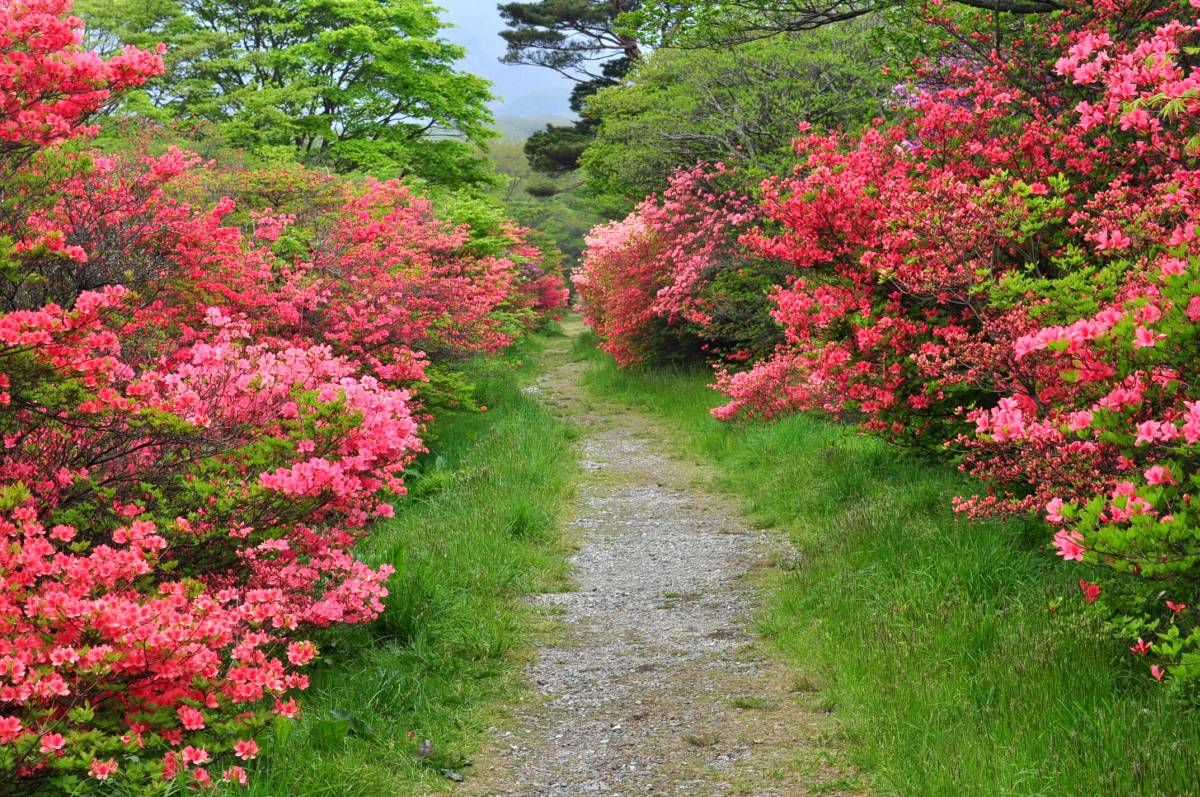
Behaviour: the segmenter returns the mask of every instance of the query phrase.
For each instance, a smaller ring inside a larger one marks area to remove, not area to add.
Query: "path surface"
[[[484,797],[579,797],[583,795],[759,795],[849,794],[823,739],[830,721],[813,695],[760,650],[749,629],[755,588],[749,575],[769,554],[772,536],[749,530],[724,500],[704,490],[705,473],[665,452],[662,431],[647,416],[595,402],[580,383],[586,367],[570,359],[571,339],[556,339],[547,356],[548,370],[531,392],[581,426],[584,473],[572,523],[580,545],[573,559],[576,590],[537,599],[562,622],[529,670],[538,692],[515,709],[510,722],[495,731],[493,747],[481,755],[457,794]],[[566,328],[572,338],[582,330],[574,320]]]

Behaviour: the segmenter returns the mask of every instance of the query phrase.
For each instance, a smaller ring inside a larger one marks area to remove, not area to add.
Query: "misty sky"
[[[468,54],[460,67],[495,83],[494,92],[501,98],[492,104],[493,111],[499,116],[539,116],[543,115],[572,116],[567,100],[572,86],[570,81],[545,68],[501,64],[498,59],[504,54],[505,44],[498,34],[503,27],[497,8],[497,0],[435,0],[435,4],[445,9],[441,18],[456,26],[443,32],[445,38],[467,48]]]

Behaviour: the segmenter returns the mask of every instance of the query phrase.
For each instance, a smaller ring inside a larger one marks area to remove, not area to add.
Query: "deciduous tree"
[[[464,51],[440,37],[443,27],[432,0],[280,0],[129,0],[118,5],[118,12],[97,2],[92,5],[98,40],[163,38],[168,44],[168,74],[152,88],[151,97],[157,106],[184,119],[203,119],[215,123],[226,144],[289,157],[341,171],[364,171],[383,177],[414,175],[446,185],[479,183],[487,178],[486,168],[473,149],[491,137],[488,82],[454,67]]]
[[[881,54],[866,24],[767,39],[720,50],[660,50],[647,57],[620,86],[604,89],[588,100],[585,117],[599,127],[582,160],[591,186],[624,196],[639,197],[662,190],[676,169],[720,161],[739,166],[749,174],[758,169],[764,173],[784,164],[800,120],[822,128],[853,129],[883,113],[895,81],[883,76]]]

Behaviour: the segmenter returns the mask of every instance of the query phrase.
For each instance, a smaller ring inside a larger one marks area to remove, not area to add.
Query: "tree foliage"
[[[808,31],[881,13],[906,8],[928,9],[934,6],[957,6],[965,10],[975,10],[1007,15],[1046,14],[1066,10],[1070,5],[1069,0],[949,0],[932,4],[927,0],[704,0],[682,4],[667,0],[647,0],[641,7],[625,14],[621,27],[655,45],[686,44],[690,46],[717,46],[790,32]]]
[[[520,223],[549,237],[570,263],[576,262],[583,250],[585,233],[605,217],[607,209],[600,206],[595,197],[584,191],[578,176],[548,177],[534,170],[528,161],[522,140],[503,140],[490,147],[490,153],[501,179],[496,191],[507,212]]]
[[[168,45],[168,72],[149,94],[155,105],[180,118],[212,121],[228,145],[277,154],[341,171],[363,171],[382,176],[414,175],[445,184],[470,184],[485,180],[484,162],[472,153],[491,136],[488,82],[453,67],[464,51],[440,38],[442,26],[432,0],[272,0],[126,0],[114,6],[93,0],[83,11],[97,26],[96,42],[164,40]]]
[[[601,67],[608,61],[621,57],[636,62],[641,56],[641,49],[636,38],[616,29],[615,22],[622,13],[634,11],[642,6],[641,0],[534,0],[530,2],[503,2],[499,7],[502,18],[509,27],[501,33],[508,46],[504,60],[509,63],[541,66],[561,73],[573,80],[581,82],[603,77]]]
[[[748,170],[776,168],[786,159],[801,120],[818,127],[853,129],[883,113],[894,82],[882,75],[882,54],[869,26],[855,25],[767,39],[720,50],[658,50],[636,68],[623,85],[603,90],[587,101],[586,118],[597,125],[597,135],[581,160],[591,185],[601,190],[635,198],[664,189],[674,170],[701,162],[725,162]]]

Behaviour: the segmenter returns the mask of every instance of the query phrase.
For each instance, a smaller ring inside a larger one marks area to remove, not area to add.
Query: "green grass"
[[[949,510],[951,496],[970,491],[970,484],[953,469],[908,456],[882,443],[810,417],[793,416],[774,423],[719,424],[707,414],[721,399],[707,387],[708,374],[675,370],[620,370],[584,340],[575,353],[594,362],[587,381],[598,397],[641,408],[666,420],[680,451],[718,465],[721,487],[743,498],[746,512],[759,526],[786,529],[798,553],[768,579],[769,600],[760,615],[760,627],[803,678],[821,688],[842,729],[837,742],[866,773],[876,794],[970,796],[1179,796],[1200,794],[1200,717],[1168,702],[1141,665],[1080,611],[1076,580],[1087,572],[1059,562],[1041,550],[1046,531],[1033,523],[969,523]],[[1048,611],[1049,601],[1062,597],[1060,609]]]
[[[559,513],[574,486],[575,432],[519,391],[531,370],[527,351],[477,366],[473,376],[488,412],[460,415],[437,422],[432,453],[418,464],[409,495],[397,503],[396,518],[380,525],[361,548],[365,560],[395,566],[384,615],[371,626],[347,629],[321,639],[323,660],[303,701],[304,713],[286,739],[274,745],[253,774],[250,795],[280,797],[401,797],[448,784],[448,779],[468,766],[499,705],[517,695],[521,688],[519,660],[540,620],[522,597],[532,592],[565,588],[566,551],[558,531]],[[431,743],[427,756],[420,750],[425,739]]]

